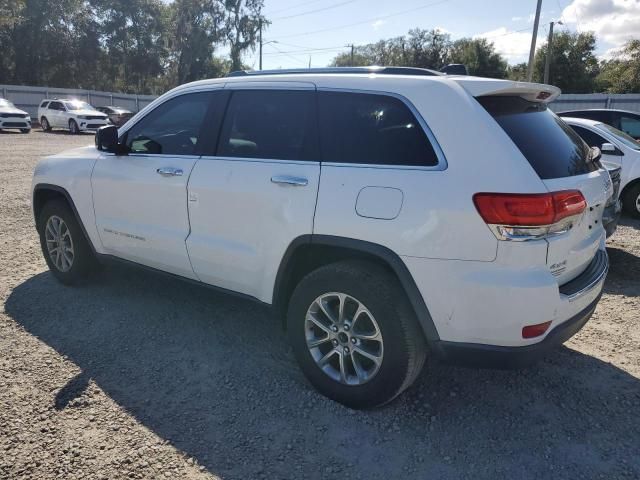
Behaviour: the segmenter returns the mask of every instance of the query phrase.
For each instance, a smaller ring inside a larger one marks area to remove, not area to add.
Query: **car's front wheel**
[[[425,341],[405,294],[394,276],[378,265],[361,261],[347,261],[324,266],[306,276],[296,288],[290,301],[287,318],[287,329],[295,355],[305,376],[322,394],[352,408],[370,408],[389,402],[411,385],[419,373],[426,357]]]
[[[95,257],[87,240],[75,216],[67,204],[61,200],[53,200],[45,204],[39,216],[38,229],[42,251],[49,269],[58,280],[66,284],[76,284],[83,280],[98,266]]]
[[[46,117],[42,117],[40,120],[40,123],[42,130],[46,132],[51,131],[51,126]]]
[[[632,186],[627,189],[624,195],[623,201],[623,205],[628,214],[636,218],[640,218],[640,182],[639,182]]]
[[[80,131],[77,123],[75,120],[71,119],[70,121],[69,119],[69,130],[71,134],[79,134]]]

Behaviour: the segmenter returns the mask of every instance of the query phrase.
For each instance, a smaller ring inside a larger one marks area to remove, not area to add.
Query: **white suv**
[[[439,74],[424,69],[352,68],[242,74],[187,84],[168,92],[140,112],[118,131],[112,126],[97,131],[96,144],[40,160],[33,178],[33,207],[44,256],[53,274],[64,283],[79,283],[98,260],[114,258],[139,264],[271,304],[284,316],[293,351],[305,375],[320,392],[353,408],[371,407],[388,402],[413,383],[428,355],[451,362],[477,365],[522,366],[569,338],[588,321],[598,302],[608,267],[601,213],[612,192],[610,179],[586,144],[545,105],[560,93],[552,86]]]
[[[59,128],[68,129],[72,134],[76,134],[86,131],[94,131],[103,126],[109,125],[108,115],[98,111],[94,107],[87,103],[82,101],[71,99],[55,99],[53,100],[43,100],[38,109],[38,118],[43,131],[49,131],[55,128]]]
[[[11,102],[0,97],[0,132],[4,129],[18,129],[23,133],[30,133],[31,129],[31,119],[29,114],[25,111],[19,109]]]

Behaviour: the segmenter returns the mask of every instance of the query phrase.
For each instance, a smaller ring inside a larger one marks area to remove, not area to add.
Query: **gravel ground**
[[[626,219],[609,244],[611,270],[602,300],[588,325],[549,359],[524,371],[497,371],[428,366],[415,386],[386,408],[364,412],[351,411],[316,394],[297,370],[277,322],[263,306],[132,268],[111,268],[82,288],[68,288],[57,283],[47,271],[40,252],[30,210],[29,189],[33,168],[39,157],[92,142],[92,137],[34,131],[31,135],[0,133],[0,479],[104,479],[137,478],[309,479],[544,478],[640,478],[640,222]]]

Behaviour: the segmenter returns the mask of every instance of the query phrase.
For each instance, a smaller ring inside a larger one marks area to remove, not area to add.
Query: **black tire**
[[[71,119],[70,121],[69,119],[69,131],[71,134],[76,135],[80,133],[79,127],[78,126],[75,120]]]
[[[324,395],[351,408],[371,408],[390,402],[413,383],[421,370],[426,358],[426,342],[405,293],[396,278],[383,267],[369,262],[355,260],[336,263],[321,267],[304,277],[297,286],[290,300],[287,317],[287,330],[294,354],[304,374],[314,387]],[[305,319],[308,310],[317,298],[329,292],[345,293],[362,303],[371,313],[377,322],[383,341],[383,357],[378,371],[367,382],[356,385],[347,385],[329,376],[317,364],[307,346]]]
[[[46,117],[43,116],[40,120],[40,124],[43,131],[48,132],[52,130],[52,128]]]
[[[52,200],[45,204],[39,216],[38,223],[38,230],[40,238],[41,248],[47,264],[53,275],[62,283],[68,285],[75,285],[85,280],[93,271],[97,270],[98,264],[90,245],[83,232],[74,214],[66,202],[61,200]],[[70,268],[65,272],[56,266],[49,253],[45,233],[46,226],[49,219],[54,216],[61,218],[68,228],[73,244],[73,256]]]
[[[639,182],[626,189],[623,199],[623,206],[626,212],[630,215],[636,218],[640,218],[640,182]]]
[[[31,129],[21,129],[21,131],[20,129],[21,133],[25,134],[29,134],[31,131]]]

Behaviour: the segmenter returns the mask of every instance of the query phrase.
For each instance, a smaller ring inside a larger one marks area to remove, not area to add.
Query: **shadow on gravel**
[[[28,331],[78,365],[83,372],[51,395],[52,408],[64,408],[92,381],[140,422],[215,474],[228,479],[281,478],[329,479],[522,478],[615,478],[640,476],[640,457],[637,450],[640,433],[640,383],[637,378],[601,360],[561,347],[549,360],[523,371],[497,371],[428,366],[414,387],[385,408],[363,412],[351,411],[320,396],[307,384],[292,361],[278,322],[264,306],[149,273],[121,267],[107,270],[101,278],[82,288],[68,288],[57,283],[49,273],[39,274],[15,288],[5,304],[6,313]],[[74,406],[80,415],[83,406]]]
[[[605,282],[604,292],[609,294],[631,296],[640,296],[640,257],[619,248],[608,246],[607,251],[609,256],[610,266],[606,284]]]

